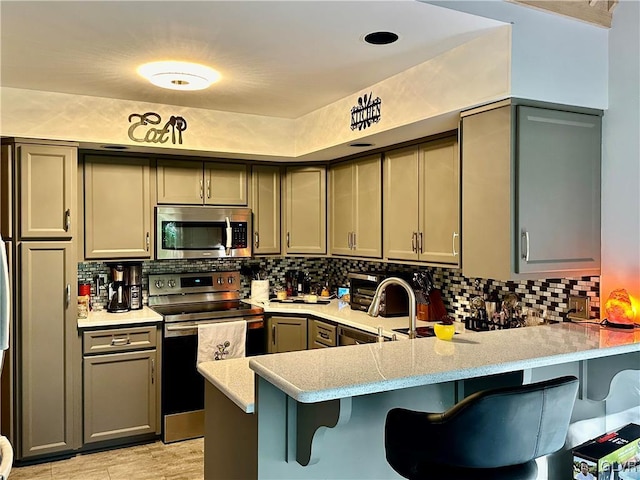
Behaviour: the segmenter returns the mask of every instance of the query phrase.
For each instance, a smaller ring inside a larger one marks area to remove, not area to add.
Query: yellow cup
[[[434,330],[436,337],[442,340],[451,340],[455,333],[455,325],[448,325],[440,323],[436,323],[434,326]]]

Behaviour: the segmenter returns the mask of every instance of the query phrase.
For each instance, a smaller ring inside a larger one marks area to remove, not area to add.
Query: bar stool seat
[[[560,450],[564,445],[578,388],[577,377],[570,376],[527,385],[487,390],[474,393],[443,413],[420,412],[399,408],[391,409],[386,417],[385,430],[385,449],[387,461],[396,472],[408,479],[478,480],[482,479],[501,480],[525,480],[537,478],[537,468],[535,459]]]

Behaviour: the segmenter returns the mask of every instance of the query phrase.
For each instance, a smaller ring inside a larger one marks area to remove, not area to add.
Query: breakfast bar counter
[[[431,338],[360,345],[347,349],[326,349],[256,357],[249,362],[250,368],[296,401],[310,403],[445,382],[461,380],[535,368],[554,366],[565,363],[640,351],[640,329],[627,331],[601,328],[597,326],[565,323],[533,327],[460,334],[448,341]]]
[[[428,338],[259,356],[244,360],[255,374],[255,414],[241,409],[228,390],[215,388],[215,383],[207,382],[207,419],[220,419],[220,414],[208,414],[217,405],[209,402],[210,398],[231,398],[227,419],[233,416],[246,434],[242,437],[247,455],[242,474],[246,478],[300,479],[307,478],[400,478],[386,463],[383,443],[385,414],[394,407],[436,412],[445,410],[475,391],[496,386],[536,382],[565,375],[576,375],[582,383],[572,423],[595,419],[604,431],[611,428],[606,419],[611,415],[623,410],[640,418],[640,330],[610,330],[596,325],[559,324],[480,333],[473,332],[457,334],[452,341]],[[215,478],[215,467],[207,447],[211,433],[208,429],[205,438],[205,478]],[[539,478],[551,478],[563,471],[563,461],[548,461]],[[613,391],[613,386],[623,383],[626,389],[622,394]],[[219,468],[221,454],[214,457]],[[225,471],[226,476],[233,477],[233,472]]]

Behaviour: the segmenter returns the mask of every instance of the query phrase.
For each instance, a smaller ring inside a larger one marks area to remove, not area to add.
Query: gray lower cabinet
[[[271,316],[268,320],[268,338],[267,353],[278,353],[303,350],[307,350],[307,318],[283,316]]]
[[[314,349],[332,347],[337,346],[337,326],[331,322],[324,321],[317,319],[308,319],[308,349]]]
[[[88,444],[101,441],[122,439],[144,435],[155,435],[160,433],[159,384],[158,351],[159,345],[157,327],[149,326],[88,331],[84,332],[84,443]]]
[[[15,406],[18,419],[18,434],[14,441],[17,459],[28,459],[70,452],[79,447],[79,394],[80,372],[78,359],[80,355],[80,343],[75,326],[77,307],[75,290],[76,274],[76,248],[74,242],[53,241],[49,242],[23,242],[19,245],[18,280],[16,284],[18,291],[16,308],[18,312],[15,345],[17,352],[17,401]]]

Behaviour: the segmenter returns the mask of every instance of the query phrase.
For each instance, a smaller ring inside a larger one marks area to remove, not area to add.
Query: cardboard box
[[[588,441],[573,449],[573,474],[572,479],[577,480],[640,480],[640,425],[631,423],[615,431],[613,431]]]

